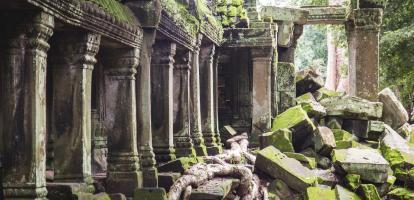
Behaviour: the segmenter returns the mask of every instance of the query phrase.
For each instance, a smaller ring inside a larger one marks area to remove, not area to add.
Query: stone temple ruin
[[[292,199],[296,198],[317,199],[378,199],[385,196],[391,199],[414,199],[414,150],[408,140],[413,131],[408,122],[408,115],[391,90],[386,89],[378,93],[378,41],[382,15],[381,0],[353,0],[348,7],[332,6],[291,8],[264,4],[254,0],[14,0],[0,2],[0,66],[2,70],[0,82],[0,161],[1,199],[168,199],[217,199]],[[296,72],[294,61],[296,45],[306,24],[342,24],[346,26],[349,48],[349,80],[350,90],[348,96],[322,88],[318,75],[311,71]],[[238,172],[238,176],[225,177],[228,168]],[[189,177],[197,181],[184,185]],[[224,144],[231,145],[231,150],[226,150]],[[227,164],[230,153],[230,161],[239,165]]]

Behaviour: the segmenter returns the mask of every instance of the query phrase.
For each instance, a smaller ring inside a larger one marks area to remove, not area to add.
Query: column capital
[[[176,53],[176,43],[168,41],[159,41],[161,42],[156,42],[153,47],[152,64],[169,64],[174,63],[174,57]]]
[[[383,10],[380,8],[362,8],[360,9],[355,9],[354,12],[354,24],[357,29],[361,29],[379,31],[380,27],[382,23]]]
[[[272,48],[268,47],[269,48],[253,48],[251,49],[251,53],[252,61],[255,62],[271,62],[273,54]]]
[[[117,79],[135,79],[134,77],[137,72],[137,67],[139,63],[139,53],[140,55],[139,49],[135,48],[121,48],[123,49],[118,49],[105,52],[105,62],[108,64],[104,67],[107,67],[105,74],[111,77],[117,77]]]
[[[202,44],[200,48],[200,60],[210,60],[211,58],[211,62],[212,62],[214,54],[215,54],[215,45],[213,44]]]
[[[190,51],[185,49],[181,50],[178,50],[174,58],[175,58],[175,60],[174,69],[179,70],[190,70],[191,68],[190,64],[191,62],[192,55]]]
[[[29,48],[40,51],[45,53],[49,50],[50,46],[47,41],[51,37],[53,33],[54,23],[54,18],[53,16],[49,14],[44,12],[41,12],[34,17],[34,21],[29,24],[26,24],[28,37],[29,37]]]

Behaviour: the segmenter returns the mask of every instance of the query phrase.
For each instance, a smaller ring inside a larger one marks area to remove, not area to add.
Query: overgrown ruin
[[[381,196],[391,199],[414,199],[414,150],[413,145],[414,129],[408,123],[408,114],[390,89],[379,91],[378,80],[378,68],[379,32],[382,21],[382,0],[352,0],[349,6],[283,7],[263,3],[257,0],[14,0],[0,2],[0,67],[2,71],[0,80],[0,161],[1,199],[132,199],[136,200],[165,199],[327,199],[377,199]],[[341,24],[346,26],[349,49],[349,95],[324,89],[318,73],[311,70],[298,72],[294,64],[294,53],[304,25]]]

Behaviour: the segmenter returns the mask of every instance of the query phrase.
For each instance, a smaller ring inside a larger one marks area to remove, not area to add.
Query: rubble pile
[[[330,91],[322,87],[320,81],[309,74],[298,80],[306,83],[296,83],[298,94],[296,105],[279,114],[273,121],[271,131],[260,135],[260,148],[247,148],[249,143],[246,133],[239,134],[230,126],[225,126],[224,137],[229,148],[219,155],[203,157],[202,161],[184,170],[180,170],[183,175],[170,187],[169,199],[262,199],[283,200],[287,199],[326,200],[375,200],[386,199],[407,200],[414,199],[414,139],[414,125],[409,125],[409,115],[392,91],[388,87],[380,92],[378,102],[373,102],[357,97],[348,96],[343,93]]]

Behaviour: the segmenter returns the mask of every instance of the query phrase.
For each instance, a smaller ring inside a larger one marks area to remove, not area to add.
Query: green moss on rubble
[[[294,148],[292,144],[292,132],[287,129],[279,129],[279,130],[262,134],[261,143],[262,148],[264,148],[270,145],[274,146],[282,152],[294,152]]]
[[[317,187],[309,187],[306,192],[305,199],[306,200],[329,200],[336,199],[335,192],[335,191],[330,189]]]
[[[316,165],[316,160],[315,158],[307,157],[304,155],[299,153],[289,152],[284,152],[285,155],[291,158],[293,158],[299,161],[307,167],[311,169],[315,169],[317,164]]]
[[[363,184],[359,187],[358,192],[365,200],[381,200],[381,199],[375,186],[376,185],[370,184]]]
[[[360,183],[360,175],[358,174],[347,174],[344,179],[344,184],[347,188],[353,190],[351,191],[356,191],[356,190],[360,185],[361,181]]]
[[[344,130],[340,129],[332,129],[332,131],[334,135],[335,139],[337,142],[340,141],[348,141],[352,140],[353,136],[352,134]]]
[[[79,0],[82,1],[87,1],[92,2],[100,7],[106,12],[114,17],[119,21],[128,23],[133,24],[135,23],[135,19],[134,15],[128,8],[117,1],[115,0]]]
[[[381,145],[380,148],[382,154],[385,159],[389,162],[391,167],[394,169],[396,168],[403,167],[404,163],[404,158],[402,154],[397,150],[396,149],[392,149],[384,145]]]
[[[272,131],[275,131],[284,128],[291,128],[296,125],[304,122],[310,125],[312,129],[313,130],[317,129],[316,128],[311,120],[308,116],[305,110],[303,110],[301,106],[296,106],[291,108],[290,108],[276,117],[273,121],[272,127]]]
[[[344,96],[344,93],[340,92],[333,91],[323,87],[321,88],[314,93],[314,95],[317,101],[321,101],[323,99],[331,97],[337,97]]]
[[[165,1],[161,1],[163,9],[168,13],[173,20],[175,22],[181,27],[189,34],[195,38],[199,30],[200,24],[200,23],[195,16],[188,12],[188,6],[175,0],[163,0]]]
[[[387,194],[388,198],[398,200],[413,200],[414,198],[414,190],[407,189],[407,188],[398,187],[392,190]]]

